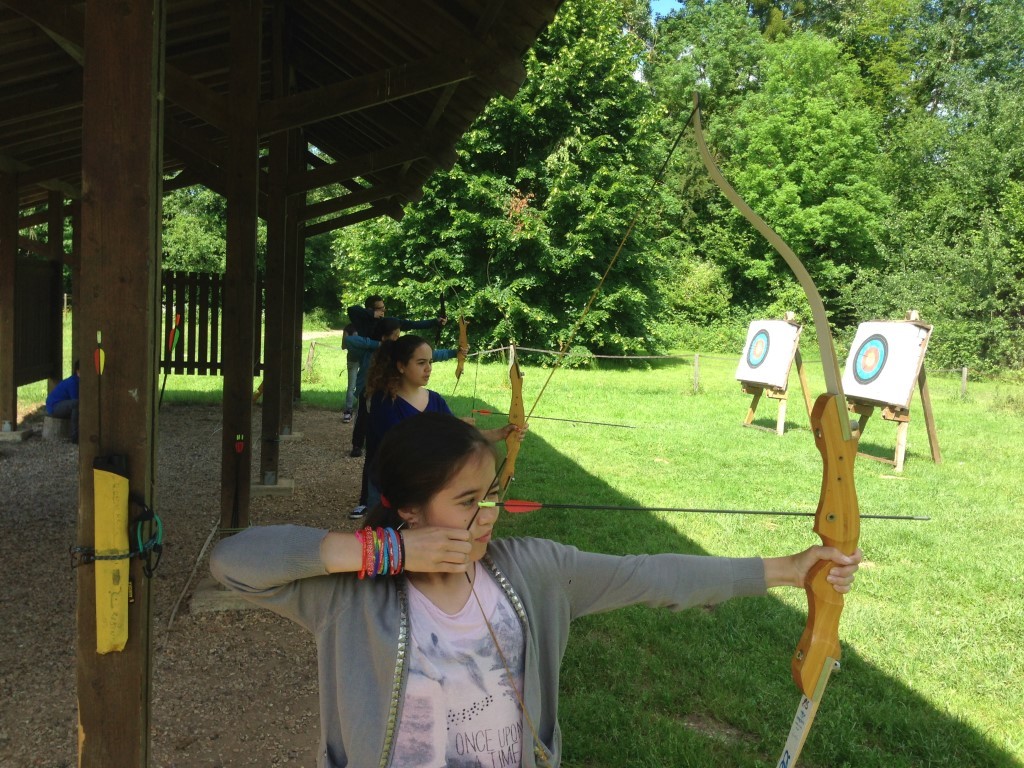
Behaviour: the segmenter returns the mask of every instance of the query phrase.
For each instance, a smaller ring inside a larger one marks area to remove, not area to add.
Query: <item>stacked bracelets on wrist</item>
[[[360,543],[362,551],[362,564],[357,576],[361,579],[368,577],[372,579],[379,575],[397,575],[403,572],[405,556],[404,539],[396,529],[379,527],[375,528],[367,527],[354,533]]]

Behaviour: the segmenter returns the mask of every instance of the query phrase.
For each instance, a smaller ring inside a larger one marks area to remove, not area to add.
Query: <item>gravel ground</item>
[[[166,405],[160,413],[156,508],[165,525],[165,552],[154,580],[152,634],[153,672],[151,763],[155,768],[315,765],[318,725],[315,649],[309,636],[291,623],[262,610],[191,612],[188,600],[208,573],[204,544],[219,519],[220,407]],[[75,626],[75,584],[67,553],[75,538],[77,507],[77,445],[33,437],[19,443],[0,443],[0,640],[0,768],[69,768],[76,765]],[[356,504],[362,460],[348,457],[351,425],[342,425],[339,412],[299,407],[295,411],[294,430],[303,437],[280,444],[280,477],[295,479],[295,493],[282,497],[252,497],[253,524],[291,522],[328,527],[352,527],[345,514]],[[25,426],[41,428],[41,415],[29,415]],[[254,409],[254,433],[258,435],[260,412]]]

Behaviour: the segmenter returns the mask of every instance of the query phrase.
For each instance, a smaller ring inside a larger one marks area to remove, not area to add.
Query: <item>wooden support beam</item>
[[[324,163],[308,170],[301,167],[290,173],[287,181],[289,194],[296,192],[306,191],[367,176],[426,157],[440,168],[450,169],[458,159],[454,149],[429,136],[421,140],[403,143],[348,158],[332,163]]]
[[[164,41],[164,0],[87,0],[83,35],[85,59],[82,168],[84,193],[81,204],[81,260],[90,267],[81,271],[75,347],[89,351],[80,368],[79,516],[75,542],[82,547],[94,547],[96,535],[123,530],[106,504],[95,503],[93,461],[100,457],[123,456],[130,494],[154,508],[156,415],[155,400],[158,351],[159,262],[160,258],[162,85],[160,78]],[[133,559],[101,581],[95,563],[77,567],[77,635],[78,765],[82,768],[148,765],[150,745],[150,579],[143,574],[141,559]],[[107,624],[100,610],[130,589],[131,600],[127,604],[127,641],[122,650],[100,653],[97,646]],[[101,376],[92,363],[100,333],[106,362]],[[125,498],[123,511],[135,518],[141,507]],[[71,10],[67,4],[34,3],[41,8]],[[145,524],[141,533],[147,537],[151,526]]]
[[[260,55],[262,3],[245,0],[228,0],[230,30],[229,55],[231,61],[228,142],[225,156],[227,202],[226,267],[224,289],[223,340],[223,416],[221,486],[221,528],[229,531],[248,526],[253,441],[252,428],[252,401],[255,360],[256,256],[259,174],[259,148],[256,130],[260,80]]]
[[[225,154],[223,149],[216,147],[197,131],[172,117],[167,118],[165,128],[165,139],[169,148],[172,149],[175,157],[185,162],[190,171],[202,178],[204,185],[224,196],[227,189],[223,165]]]
[[[419,187],[411,187],[408,182],[391,181],[387,183],[377,184],[349,194],[325,200],[306,206],[302,214],[303,220],[307,221],[341,211],[394,197],[398,197],[407,202],[417,194]]]
[[[36,186],[59,192],[72,199],[80,199],[80,187],[62,180],[63,177],[76,177],[80,175],[81,169],[81,158],[78,156],[35,167],[26,166],[19,170],[18,176],[19,186],[21,190]]]
[[[378,72],[266,102],[260,105],[259,116],[260,136],[266,136],[278,132],[395,101],[451,84],[472,79],[487,64],[442,54],[434,57],[394,67]]]
[[[0,113],[0,127],[25,120],[43,121],[63,112],[77,110],[81,107],[82,93],[82,73],[80,69],[71,73],[47,80],[39,89],[15,98],[5,100],[5,112]]]
[[[312,224],[305,225],[304,230],[306,237],[312,237],[375,218],[382,214],[379,210],[372,208],[366,208],[359,211]],[[395,220],[400,220],[400,214]]]
[[[17,387],[15,383],[15,276],[18,245],[18,201],[16,176],[0,171],[0,430],[13,431],[17,430]]]
[[[43,2],[36,0],[4,0],[5,5],[37,24],[77,62],[81,65],[84,60],[83,45],[86,16],[84,10],[71,3]],[[223,131],[227,120],[224,98],[173,65],[167,65],[165,74],[167,98],[180,107]]]

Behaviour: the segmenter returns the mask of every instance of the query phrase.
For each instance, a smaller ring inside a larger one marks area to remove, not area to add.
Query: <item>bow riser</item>
[[[521,428],[525,426],[526,422],[525,411],[522,394],[523,376],[518,364],[515,347],[510,345],[510,355],[509,376],[512,393],[508,414],[509,423]],[[514,476],[516,459],[520,448],[521,435],[514,431],[509,433],[505,440],[506,446],[506,457],[501,468],[499,483],[503,499],[510,483]]]
[[[856,491],[853,479],[853,465],[857,452],[857,438],[843,439],[838,410],[843,399],[826,393],[817,399],[811,415],[811,423],[816,445],[823,459],[823,474],[821,492],[815,518],[814,530],[826,546],[832,546],[847,554],[853,554],[857,547],[860,526]],[[791,666],[794,681],[806,696],[812,697],[824,670],[839,660],[841,654],[838,629],[845,598],[826,580],[832,564],[822,560],[809,573],[805,585],[808,601],[808,621],[793,656]]]

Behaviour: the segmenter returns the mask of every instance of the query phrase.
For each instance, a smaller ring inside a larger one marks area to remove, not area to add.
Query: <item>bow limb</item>
[[[694,93],[695,108],[693,114],[695,125],[695,139],[701,159],[713,180],[727,198],[740,212],[771,244],[791,269],[806,294],[811,309],[826,382],[826,391],[838,397],[842,405],[840,423],[844,440],[851,439],[850,423],[841,382],[841,374],[824,305],[814,282],[801,261],[776,232],[749,206],[724,177],[715,162],[704,140],[699,103],[699,95]]]
[[[458,319],[459,331],[459,335],[457,355],[457,364],[455,374],[457,381],[461,379],[464,369],[465,362],[469,345],[468,336],[468,323],[461,312]]]
[[[791,269],[805,292],[812,311],[827,392],[818,397],[811,414],[811,426],[823,463],[823,476],[814,529],[826,546],[832,546],[847,554],[854,554],[859,538],[859,510],[854,482],[854,464],[857,451],[857,438],[852,431],[837,358],[825,309],[817,288],[802,262],[782,239],[742,198],[723,176],[704,141],[698,95],[694,94],[695,139],[700,156],[712,179],[734,206],[771,244]],[[838,630],[844,599],[826,580],[832,564],[822,560],[810,571],[804,583],[809,605],[807,623],[791,662],[792,675],[803,696],[778,768],[789,768],[795,764],[812,722],[826,684],[841,655]]]
[[[510,344],[509,376],[511,387],[511,400],[508,412],[509,422],[520,429],[525,427],[526,419],[522,393],[523,376],[519,367],[516,353],[515,346]],[[515,465],[521,442],[521,432],[517,430],[509,433],[505,439],[506,447],[506,456],[501,468],[499,484],[503,499],[508,487],[515,474]]]
[[[442,332],[442,328],[441,319],[447,319],[445,292],[443,288],[439,295],[439,304],[438,323],[435,335],[435,339],[434,348],[436,349],[440,347]]]

